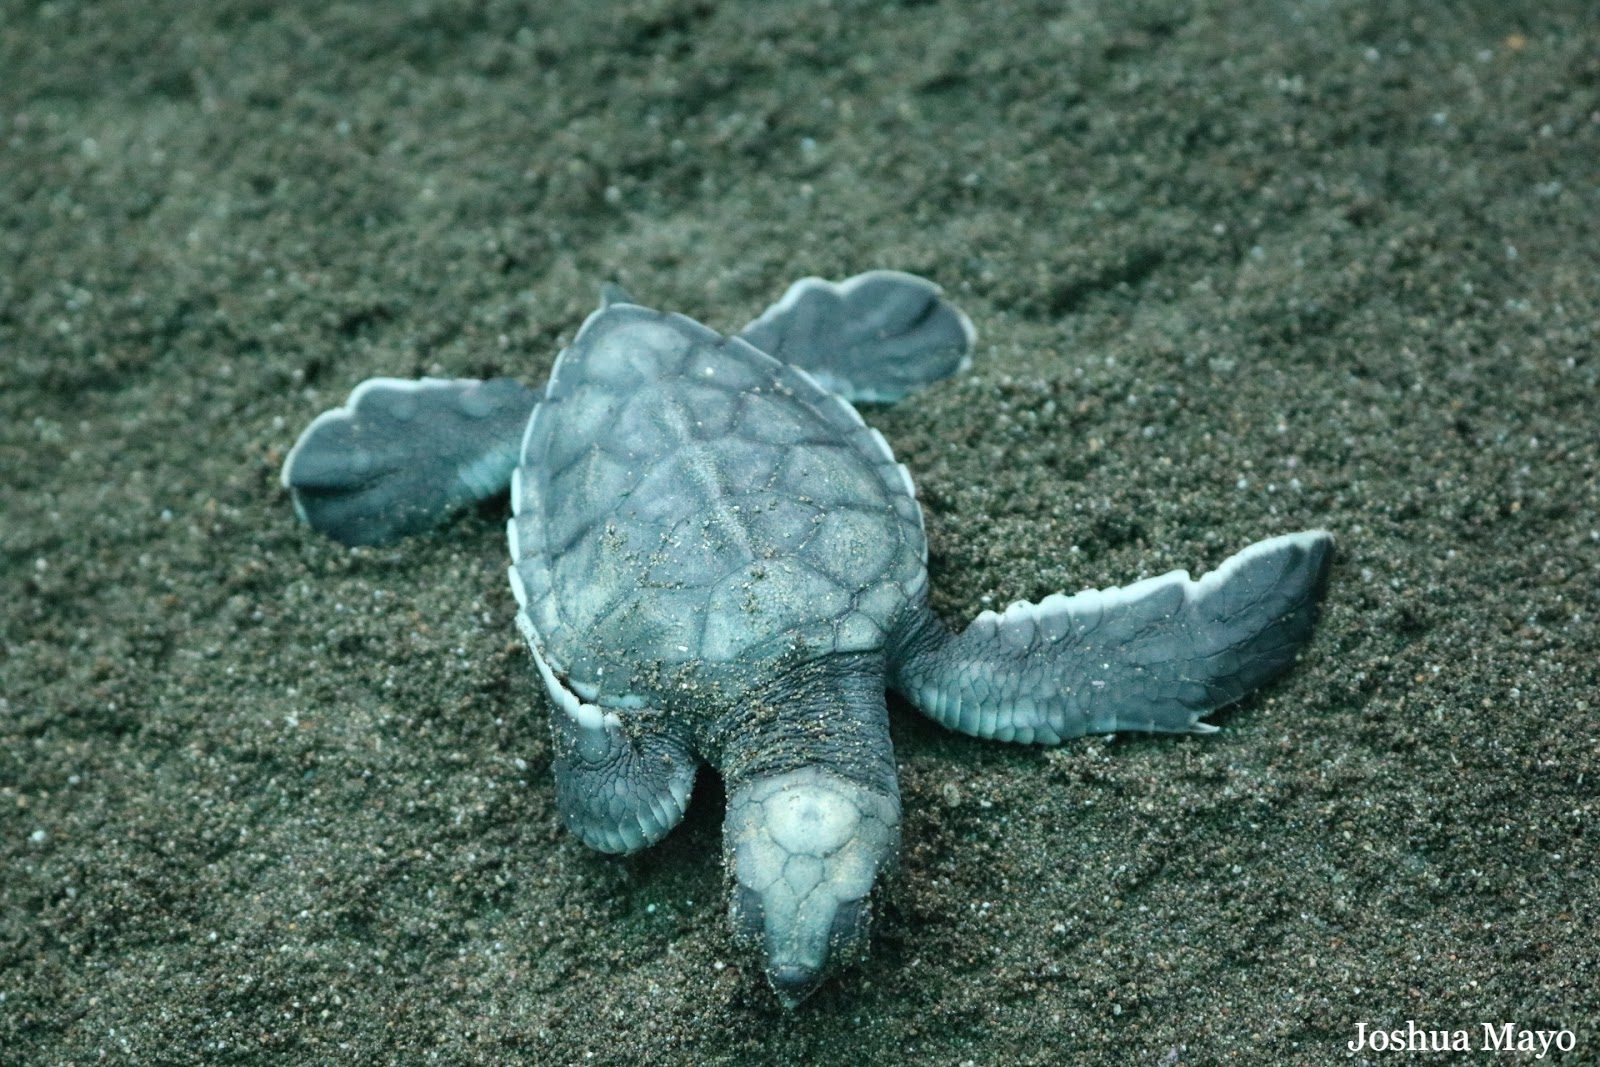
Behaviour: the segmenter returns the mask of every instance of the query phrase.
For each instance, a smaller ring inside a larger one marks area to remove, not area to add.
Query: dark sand
[[[1467,1030],[1476,1049],[1485,1023],[1574,1032],[1577,1050],[1542,1062],[1599,1063],[1600,775],[1600,29],[1593,3],[1226,2],[802,4],[647,0],[586,17],[580,4],[206,2],[0,4],[0,871],[0,1062],[7,1064],[1342,1064],[1358,1023]],[[591,854],[558,828],[548,776],[545,706],[514,630],[495,508],[392,550],[348,552],[296,525],[276,476],[301,426],[370,374],[541,375],[610,276],[648,300],[732,329],[804,273],[839,277],[877,265],[917,270],[946,285],[982,333],[974,369],[898,408],[868,412],[915,473],[929,518],[937,609],[960,621],[989,604],[1216,563],[1255,538],[1312,526],[1335,531],[1340,552],[1322,625],[1300,667],[1223,715],[1212,739],[1087,739],[1049,752],[967,741],[893,708],[907,816],[902,873],[881,901],[874,953],[792,1014],[781,1012],[725,920],[715,781],[664,845],[627,861]]]

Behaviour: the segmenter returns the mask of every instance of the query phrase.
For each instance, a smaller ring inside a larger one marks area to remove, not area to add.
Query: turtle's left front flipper
[[[929,611],[909,630],[900,655],[891,655],[891,686],[940,724],[967,734],[1006,741],[1052,744],[1084,734],[1135,731],[1170,733],[1213,731],[1200,717],[1237,700],[1287,669],[1310,636],[1334,554],[1332,536],[1319,530],[1275,537],[1248,547],[1196,582],[1181,570],[1118,588],[1047,597],[1038,605],[1018,601],[1000,614],[985,612],[962,633],[953,635]]]
[[[976,336],[969,318],[943,296],[940,287],[926,279],[899,271],[873,270],[835,284],[813,276],[793,283],[782,298],[738,334],[742,339],[779,360],[805,370],[826,388],[855,402],[892,402],[923,386],[966,368]]]
[[[524,428],[540,394],[513,380],[430,379],[410,380],[377,378],[359,384],[342,407],[322,413],[307,427],[287,457],[281,475],[299,517],[320,532],[348,545],[383,545],[432,528],[457,510],[507,491]]]

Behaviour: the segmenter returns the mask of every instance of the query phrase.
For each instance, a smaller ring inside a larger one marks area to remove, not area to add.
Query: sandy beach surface
[[[1359,1028],[1464,1031],[1473,1051],[1452,1062],[1600,1063],[1600,132],[1600,21],[1592,2],[909,2],[351,3],[0,2],[0,1060],[7,1064],[1111,1065],[1385,1063],[1411,1055],[1348,1049]],[[721,784],[707,776],[685,823],[658,847],[620,861],[588,851],[559,827],[549,776],[548,709],[513,625],[499,504],[392,548],[348,551],[296,523],[277,473],[300,428],[369,375],[542,376],[611,278],[649,303],[734,330],[804,274],[840,278],[876,266],[927,274],[967,310],[980,332],[972,369],[898,406],[865,411],[914,473],[929,526],[934,607],[953,623],[1014,600],[1212,566],[1256,538],[1320,526],[1339,542],[1326,611],[1303,661],[1280,682],[1218,715],[1212,738],[1086,738],[1047,751],[958,738],[891,702],[906,815],[901,871],[880,896],[872,955],[786,1014],[730,931],[719,859]],[[1489,1033],[1566,1032],[1571,1051],[1496,1055]]]

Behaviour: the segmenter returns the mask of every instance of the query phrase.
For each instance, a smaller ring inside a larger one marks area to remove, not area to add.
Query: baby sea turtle
[[[284,480],[307,522],[346,543],[384,542],[433,524],[452,509],[511,485],[510,578],[522,630],[553,705],[553,767],[562,819],[587,845],[611,853],[633,852],[662,838],[684,815],[698,766],[709,762],[726,780],[724,847],[735,933],[765,949],[766,974],[781,1003],[792,1008],[813,991],[829,969],[865,950],[871,889],[899,852],[900,804],[884,694],[888,688],[943,726],[978,737],[1044,745],[1095,732],[1212,733],[1200,718],[1282,673],[1309,638],[1332,558],[1332,538],[1321,530],[1280,536],[1248,546],[1196,582],[1182,570],[1119,587],[1015,603],[952,632],[927,607],[926,536],[909,473],[845,398],[890,399],[963,366],[973,338],[967,319],[922,278],[876,271],[837,286],[807,278],[738,337],[727,338],[688,318],[645,309],[613,291],[559,356],[541,393],[507,382],[369,381],[307,429],[285,463]]]

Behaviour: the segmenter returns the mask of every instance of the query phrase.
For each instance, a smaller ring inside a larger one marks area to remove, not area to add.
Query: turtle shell
[[[926,538],[909,476],[877,432],[865,426],[853,407],[800,372],[736,338],[726,338],[688,318],[615,303],[593,314],[559,358],[523,438],[508,529],[519,626],[545,667],[585,702],[612,707],[667,706],[688,675],[757,684],[767,680],[781,658],[878,649],[905,606],[925,590]]]

